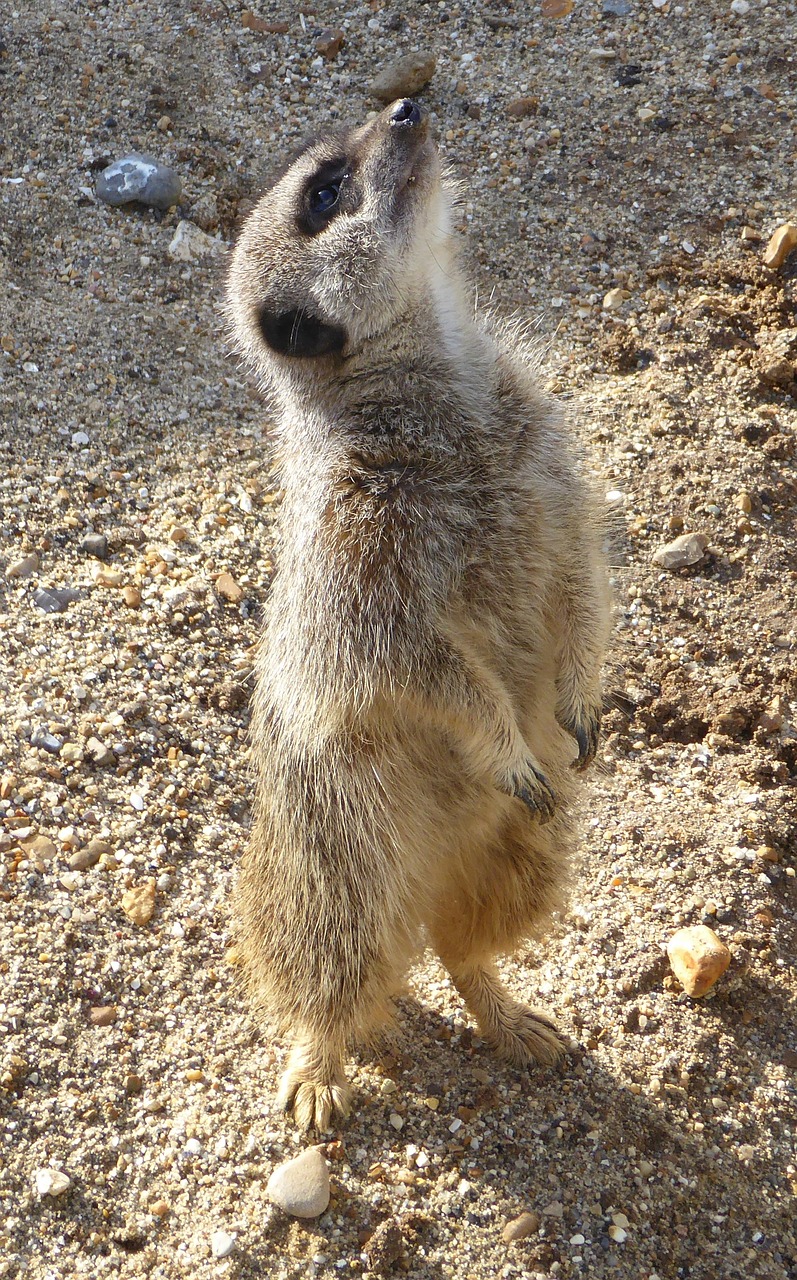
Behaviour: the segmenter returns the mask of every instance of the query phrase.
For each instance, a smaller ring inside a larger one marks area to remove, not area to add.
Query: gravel
[[[795,720],[796,253],[763,262],[777,229],[796,224],[794,0],[680,5],[643,0],[500,5],[331,3],[317,16],[284,4],[46,3],[4,10],[0,23],[0,685],[5,693],[0,728],[0,1275],[42,1280],[373,1274],[372,1266],[413,1277],[784,1280],[795,1271],[794,1040]],[[562,1067],[520,1075],[490,1057],[433,957],[423,957],[399,1006],[396,1036],[352,1058],[358,1112],[324,1148],[332,1182],[329,1207],[317,1220],[293,1223],[267,1201],[268,1177],[304,1145],[272,1101],[285,1043],[252,1021],[239,987],[228,897],[249,821],[248,708],[257,622],[274,567],[269,515],[276,501],[266,411],[225,350],[219,311],[224,255],[194,236],[189,258],[169,255],[181,221],[223,246],[270,170],[309,132],[374,110],[369,87],[388,64],[415,50],[437,65],[421,96],[463,187],[458,229],[480,299],[538,326],[547,385],[571,403],[588,466],[605,489],[616,610],[603,743],[585,802],[582,869],[567,916],[501,967],[513,991],[552,1013],[574,1046]],[[181,180],[175,208],[112,207],[95,198],[99,174],[131,152],[151,156]],[[731,965],[702,1000],[690,1000],[668,968],[666,944],[679,929],[703,924],[730,949]],[[698,562],[662,572],[652,553],[694,529],[708,540]],[[530,1214],[530,1234],[506,1241],[503,1228]]]

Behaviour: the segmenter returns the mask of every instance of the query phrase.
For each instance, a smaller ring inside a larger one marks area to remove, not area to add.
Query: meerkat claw
[[[521,800],[535,817],[544,823],[551,819],[555,811],[556,797],[544,774],[534,767],[528,764],[526,776],[515,775],[512,780],[511,794]]]
[[[579,753],[572,767],[580,771],[586,768],[595,757],[599,743],[601,718],[600,711],[589,711],[583,716],[568,717],[558,720],[561,725],[575,740],[579,749]]]

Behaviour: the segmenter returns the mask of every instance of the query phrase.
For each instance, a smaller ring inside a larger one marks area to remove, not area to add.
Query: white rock
[[[36,1170],[34,1177],[34,1183],[37,1193],[42,1197],[48,1195],[54,1197],[61,1195],[72,1186],[72,1180],[63,1172],[48,1168]]]
[[[222,1230],[217,1230],[211,1234],[211,1252],[213,1257],[220,1259],[229,1256],[235,1245],[236,1235],[228,1233]]]
[[[206,234],[199,227],[187,220],[181,220],[178,224],[173,237],[167,249],[167,254],[173,261],[182,262],[192,262],[199,258],[224,252],[226,247],[224,243]]]
[[[271,1201],[287,1213],[299,1218],[314,1218],[324,1212],[328,1206],[330,1198],[330,1182],[327,1164],[319,1148],[311,1146],[298,1156],[280,1165],[273,1171],[267,1186],[267,1195]]]

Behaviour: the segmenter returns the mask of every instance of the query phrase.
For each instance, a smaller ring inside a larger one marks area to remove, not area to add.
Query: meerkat
[[[271,402],[283,497],[277,514],[276,571],[266,603],[253,706],[252,749],[258,775],[252,836],[241,867],[237,896],[242,952],[254,994],[293,1036],[278,1096],[300,1126],[325,1131],[349,1112],[352,1097],[343,1066],[348,1049],[390,1015],[392,995],[421,945],[432,945],[490,1045],[517,1067],[555,1061],[564,1045],[551,1020],[508,996],[493,962],[547,923],[566,887],[577,774],[596,754],[601,706],[600,669],[607,629],[607,591],[595,502],[573,462],[561,413],[539,390],[532,351],[518,331],[476,316],[451,240],[455,193],[418,104],[401,99],[362,126],[309,143],[261,199],[245,222],[231,260],[226,305],[233,339]]]

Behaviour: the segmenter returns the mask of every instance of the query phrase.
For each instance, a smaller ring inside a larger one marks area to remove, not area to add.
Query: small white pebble
[[[211,1252],[213,1257],[219,1259],[227,1257],[232,1251],[235,1245],[236,1238],[235,1234],[229,1234],[222,1230],[217,1230],[211,1234]]]

